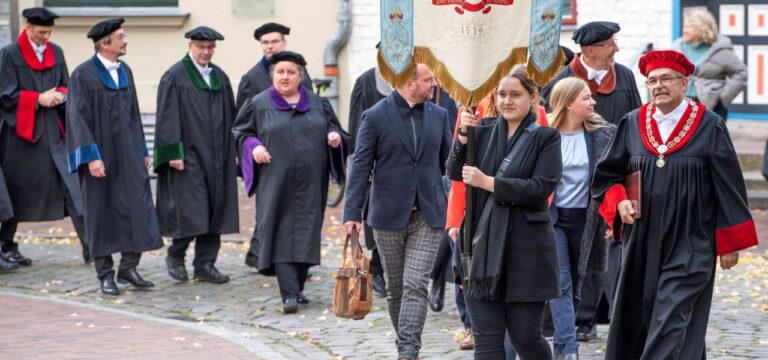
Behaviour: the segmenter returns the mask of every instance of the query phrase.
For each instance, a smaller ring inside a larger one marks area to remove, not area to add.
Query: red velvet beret
[[[666,68],[671,69],[680,73],[684,76],[689,76],[694,72],[695,66],[681,53],[670,50],[655,50],[649,52],[641,57],[638,64],[641,74],[647,77],[649,72],[655,69],[662,68]]]

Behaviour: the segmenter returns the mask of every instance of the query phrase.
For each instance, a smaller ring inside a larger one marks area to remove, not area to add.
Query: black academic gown
[[[304,93],[310,98],[307,112],[293,110],[278,110],[271,104],[269,91],[265,91],[247,100],[238,114],[233,129],[240,155],[247,138],[256,136],[271,154],[271,163],[263,165],[253,164],[254,181],[248,195],[256,195],[257,236],[260,240],[258,269],[261,274],[274,275],[274,263],[302,263],[312,265],[320,265],[320,250],[322,225],[327,195],[329,176],[333,165],[336,176],[343,176],[343,158],[345,154],[344,145],[332,150],[327,144],[327,134],[330,129],[336,129],[342,136],[344,144],[347,139],[328,100],[309,92]],[[244,165],[244,177],[248,175]]]
[[[239,85],[237,94],[236,107],[239,112],[245,101],[269,88],[273,83],[269,71],[270,64],[263,56],[262,59],[249,70],[241,79]],[[313,88],[312,81],[305,67],[302,67],[304,72],[305,77],[301,80],[301,85],[310,92],[313,92]]]
[[[87,242],[94,257],[106,256],[118,252],[139,252],[158,249],[163,246],[151,193],[148,172],[144,162],[147,151],[132,74],[129,67],[123,62],[118,72],[120,76],[118,88],[100,61],[94,56],[77,67],[72,74],[67,109],[67,143],[70,154],[69,171],[78,173],[84,201],[84,212]],[[88,169],[88,162],[101,159],[106,167],[106,178],[96,178],[91,176]]]
[[[356,142],[357,132],[361,124],[363,112],[371,107],[386,96],[388,94],[381,94],[376,85],[376,67],[366,70],[355,82],[352,91],[350,105],[348,125],[349,133],[351,137],[350,148],[350,152],[354,152]]]
[[[610,123],[617,124],[622,117],[631,111],[640,107],[642,103],[632,71],[626,67],[618,63],[614,65],[616,77],[616,85],[614,91],[609,94],[593,93],[593,98],[596,102],[595,111]],[[541,91],[542,98],[544,99],[545,107],[550,111],[549,100],[553,86],[560,80],[569,77],[576,77],[570,66],[564,66],[558,73]],[[580,61],[576,59],[573,61]]]
[[[176,238],[188,237],[211,233],[216,234],[239,232],[238,203],[234,141],[231,131],[235,116],[234,99],[229,78],[218,66],[212,64],[211,85],[215,90],[207,85],[187,55],[184,60],[173,65],[163,76],[159,85],[157,101],[157,121],[155,137],[155,171],[158,175],[157,192],[157,210],[161,232],[165,236]],[[173,169],[167,164],[170,160],[184,159],[185,170],[180,171]]]
[[[0,50],[0,165],[5,171],[5,179],[15,214],[14,221],[42,221],[57,220],[73,214],[67,214],[65,203],[66,193],[69,193],[78,212],[82,213],[82,202],[77,177],[67,171],[67,153],[64,122],[64,105],[48,108],[37,106],[37,93],[41,93],[53,88],[67,88],[69,80],[67,67],[61,48],[52,43],[48,42],[54,62],[52,67],[41,70],[34,70],[28,66],[19,46],[18,40]],[[17,134],[17,122],[25,122],[25,118],[34,123],[31,139],[24,139]]]
[[[4,178],[2,168],[0,168],[0,221],[4,221],[9,219],[13,217],[13,209],[11,204],[10,197],[8,193]]]
[[[680,150],[665,156],[666,164],[661,168],[656,166],[657,157],[644,146],[644,126],[640,127],[638,117],[644,107],[639,111],[634,111],[620,121],[615,137],[603,158],[597,164],[592,184],[592,191],[596,201],[603,201],[601,212],[608,223],[613,225],[614,233],[624,237],[624,258],[609,332],[606,359],[702,359],[705,351],[705,336],[712,297],[717,255],[737,251],[758,243],[747,201],[745,185],[735,151],[724,122],[714,113],[707,109],[690,139]],[[623,236],[618,226],[620,220],[615,207],[621,199],[621,186],[613,186],[623,182],[625,175],[638,170],[642,172],[642,191],[641,218],[633,225],[624,227]],[[680,121],[678,129],[684,126],[687,114]]]

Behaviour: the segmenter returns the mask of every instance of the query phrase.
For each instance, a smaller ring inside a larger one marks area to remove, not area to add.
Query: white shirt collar
[[[32,48],[36,55],[39,61],[42,62],[43,60],[43,55],[47,47],[47,43],[46,43],[41,46],[39,46],[33,42],[31,38],[28,38],[30,44],[31,44]]]
[[[687,109],[688,105],[687,101],[683,100],[674,110],[667,114],[663,114],[660,109],[656,107],[652,116],[658,125],[659,131],[662,138],[662,142],[666,143],[667,140]]]
[[[584,60],[583,56],[580,56],[579,59],[584,68],[587,70],[588,76],[588,80],[594,80],[599,86],[603,79],[607,74],[609,70],[596,70],[590,67]]]
[[[115,84],[119,86],[118,72],[117,71],[122,63],[118,61],[112,61],[102,56],[101,54],[97,53],[96,55],[97,57],[108,71],[113,80]]]
[[[208,63],[204,67],[197,63],[194,59],[191,54],[188,54],[188,55],[192,61],[192,62],[195,66],[202,76],[205,82],[210,86],[210,74],[212,70],[212,66],[211,68]]]

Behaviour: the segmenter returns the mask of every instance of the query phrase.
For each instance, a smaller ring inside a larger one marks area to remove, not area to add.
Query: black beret
[[[280,33],[284,35],[290,35],[290,28],[283,25],[276,23],[271,22],[264,24],[256,29],[255,28],[254,34],[254,38],[259,41],[262,35],[269,33],[276,32]]]
[[[125,20],[124,18],[115,18],[102,21],[96,24],[91,28],[87,34],[87,37],[91,39],[95,42],[109,35],[115,31],[120,29]]]
[[[588,23],[582,26],[573,33],[572,39],[579,45],[584,46],[590,45],[607,40],[613,36],[613,35],[621,30],[617,23],[601,21],[597,21]]]
[[[220,33],[213,29],[205,26],[200,26],[196,28],[185,33],[184,37],[194,40],[208,40],[213,41],[220,40],[224,40],[224,37]]]
[[[270,63],[274,65],[282,61],[288,61],[292,62],[301,66],[306,66],[307,63],[302,55],[294,52],[288,51],[284,51],[273,54],[269,60]]]
[[[560,48],[563,52],[565,56],[564,64],[562,65],[566,66],[570,64],[570,63],[573,59],[575,55],[573,51],[568,48],[561,45]]]
[[[60,16],[44,8],[40,7],[36,7],[34,8],[28,8],[23,10],[22,14],[26,19],[28,23],[33,25],[48,26],[54,26],[54,20]]]

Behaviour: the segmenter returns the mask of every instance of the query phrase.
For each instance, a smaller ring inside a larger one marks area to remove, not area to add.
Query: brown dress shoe
[[[472,330],[468,329],[464,338],[459,343],[459,349],[462,350],[473,350],[475,347],[475,342]]]

